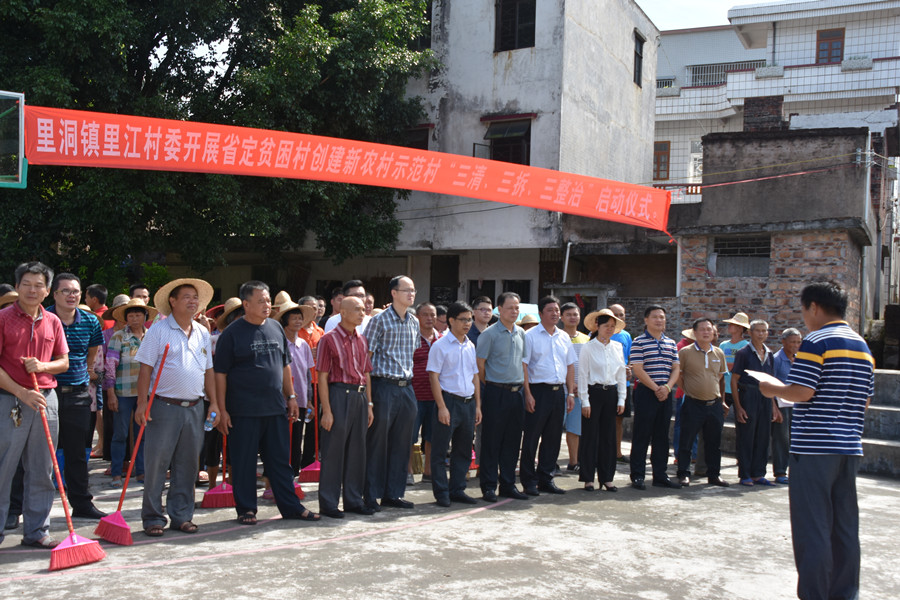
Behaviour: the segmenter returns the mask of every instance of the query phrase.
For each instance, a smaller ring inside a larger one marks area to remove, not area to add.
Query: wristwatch
[[[296,399],[297,397],[298,396],[294,393],[293,393],[288,396],[288,399]]]

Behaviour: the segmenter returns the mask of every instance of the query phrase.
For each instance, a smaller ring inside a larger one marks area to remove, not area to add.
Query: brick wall
[[[751,319],[762,318],[769,322],[773,345],[777,345],[779,332],[788,327],[804,328],[800,310],[799,295],[804,285],[816,279],[832,279],[841,284],[850,296],[847,320],[855,329],[858,323],[860,302],[859,273],[861,250],[845,231],[831,230],[815,232],[778,233],[772,235],[769,277],[710,277],[707,270],[708,252],[708,239],[705,235],[682,238],[683,275],[679,321],[687,327],[693,319],[704,316],[720,321],[739,311],[747,312]]]
[[[748,132],[774,131],[787,130],[789,123],[784,120],[783,108],[784,96],[766,96],[764,97],[749,97],[745,99],[744,106],[743,131]]]

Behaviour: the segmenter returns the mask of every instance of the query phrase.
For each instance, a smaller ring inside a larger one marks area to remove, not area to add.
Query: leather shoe
[[[320,514],[327,517],[335,519],[343,519],[345,516],[344,512],[336,508],[320,508]]]
[[[566,491],[558,487],[555,483],[551,481],[551,482],[537,486],[539,490],[548,493],[561,495],[566,493]]]
[[[445,498],[441,497],[443,498],[436,498],[436,504],[439,506],[444,507],[446,508],[451,506],[451,502],[449,498]]]
[[[688,487],[690,484],[690,478],[687,476],[683,476],[678,479],[678,483],[683,487]]]
[[[6,530],[11,530],[19,528],[19,515],[9,514],[7,518],[4,528]]]
[[[405,509],[410,509],[414,508],[414,503],[400,498],[383,498],[381,502],[382,507],[386,506]]]
[[[510,488],[500,491],[499,496],[520,500],[527,500],[529,497],[525,494],[521,492],[514,486]]]
[[[654,480],[652,485],[656,487],[662,487],[674,489],[681,489],[682,485],[668,478],[667,479],[658,481]]]
[[[107,513],[101,511],[91,504],[87,509],[77,510],[72,511],[72,518],[81,518],[85,519],[98,520],[102,518],[107,516]]]
[[[730,484],[719,476],[715,476],[717,477],[712,477],[708,478],[708,484],[723,487],[728,487]]]
[[[482,498],[487,502],[492,503],[496,503],[498,500],[497,494],[492,490],[488,490],[483,492]]]
[[[524,489],[524,493],[529,496],[540,496],[540,493],[536,487],[525,487]]]
[[[631,487],[638,490],[646,490],[644,479],[636,479],[631,482]]]
[[[349,512],[365,516],[369,516],[374,515],[376,511],[371,507],[363,505],[347,508],[346,508],[344,512]]]
[[[450,498],[451,501],[465,504],[476,504],[478,500],[464,493],[451,495]]]
[[[365,507],[372,510],[374,514],[375,513],[379,512],[383,509],[378,505],[377,501],[371,500],[366,500],[364,504]]]

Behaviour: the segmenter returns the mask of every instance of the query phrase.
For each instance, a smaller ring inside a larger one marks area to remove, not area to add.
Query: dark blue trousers
[[[554,386],[543,384],[532,384],[530,388],[535,401],[535,413],[525,412],[520,467],[520,481],[525,488],[530,488],[551,483],[559,454],[561,441],[561,437],[566,405],[566,393],[564,385]],[[537,458],[538,464],[535,471],[535,458]]]
[[[232,417],[232,428],[228,436],[227,454],[231,462],[233,492],[238,516],[248,512],[256,513],[258,508],[256,483],[257,475],[257,456],[261,455],[266,475],[270,482],[275,501],[281,515],[285,517],[298,517],[306,510],[295,494],[292,471],[289,460],[289,424],[284,414],[264,417]]]
[[[432,441],[431,462],[432,486],[434,497],[439,500],[464,493],[466,488],[466,475],[469,469],[474,435],[475,399],[465,402],[458,396],[443,391],[444,402],[450,414],[450,425],[444,425],[437,420],[438,412],[436,405],[432,415]],[[449,448],[451,452],[449,485],[443,462]]]
[[[703,431],[704,453],[707,466],[706,477],[711,478],[720,477],[721,459],[721,440],[724,421],[724,415],[721,400],[716,400],[711,405],[685,395],[681,413],[681,423],[679,447],[677,456],[678,462],[678,477],[690,476],[691,454],[691,442],[696,439],[699,432]]]
[[[747,423],[736,423],[736,437],[738,468],[738,473],[741,480],[749,478],[757,478],[765,476],[767,468],[772,412],[772,400],[763,396],[757,386],[749,387],[741,386],[739,399],[742,407],[747,412]]]
[[[490,384],[485,384],[482,406],[482,440],[479,466],[482,491],[495,491],[498,485],[498,468],[499,470],[499,486],[502,491],[511,490],[515,485],[515,471],[521,444],[525,411],[522,391],[513,392]]]
[[[367,431],[366,452],[367,463],[366,470],[365,499],[370,503],[384,498],[395,499],[402,498],[405,493],[411,445],[412,432],[418,405],[411,385],[400,387],[391,381],[372,377],[372,392],[374,421]]]
[[[648,446],[652,444],[651,459],[653,481],[665,481],[667,477],[668,447],[668,432],[673,410],[671,393],[662,403],[649,388],[643,385],[636,385],[633,393],[634,409],[634,418],[631,457],[630,455],[631,480],[644,479],[646,474],[646,460]]]

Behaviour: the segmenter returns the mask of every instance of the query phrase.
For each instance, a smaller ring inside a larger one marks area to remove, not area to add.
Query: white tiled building
[[[657,186],[684,189],[675,201],[700,202],[701,194],[690,184],[699,184],[702,171],[701,137],[707,133],[742,131],[744,102],[751,97],[783,96],[783,118],[790,121],[790,128],[865,126],[878,135],[897,124],[898,85],[900,81],[900,0],[818,0],[814,1],[738,6],[728,11],[730,26],[664,31],[661,35],[658,67],[653,182]]]

